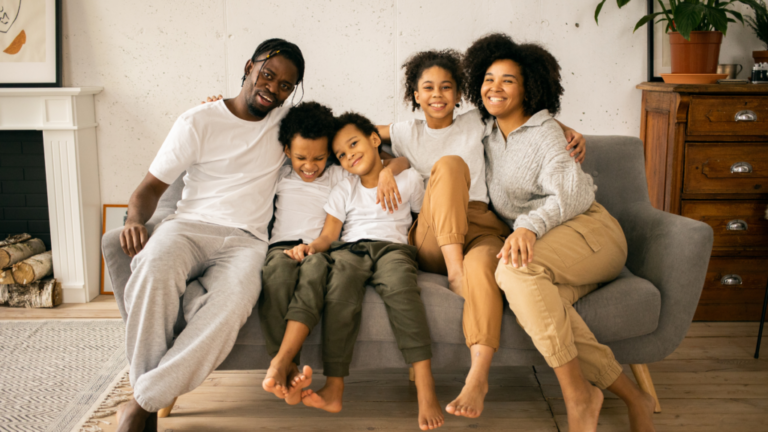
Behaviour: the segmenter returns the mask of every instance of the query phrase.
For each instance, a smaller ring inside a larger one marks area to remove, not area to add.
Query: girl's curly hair
[[[561,84],[560,66],[552,54],[537,44],[516,44],[508,35],[501,33],[493,33],[476,40],[468,49],[464,57],[463,67],[467,80],[466,99],[477,107],[485,120],[491,117],[483,103],[481,91],[487,69],[496,61],[508,59],[518,64],[521,70],[525,98],[523,104],[525,114],[530,116],[541,110],[546,109],[554,116],[560,111],[560,99],[564,90]]]
[[[434,66],[437,66],[449,72],[456,83],[456,89],[459,95],[463,93],[465,80],[461,64],[461,55],[456,50],[449,49],[439,51],[434,50],[418,52],[410,57],[406,61],[402,66],[405,71],[405,85],[404,100],[406,104],[410,104],[413,112],[420,107],[413,93],[418,90],[418,81],[424,71]]]

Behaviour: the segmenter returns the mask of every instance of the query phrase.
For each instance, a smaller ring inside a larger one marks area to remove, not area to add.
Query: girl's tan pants
[[[506,297],[521,326],[531,337],[535,345],[551,367],[559,367],[578,357],[581,368],[586,378],[602,389],[608,387],[618,378],[622,371],[610,348],[599,343],[572,305],[579,299],[597,288],[598,284],[610,281],[617,277],[624,265],[627,257],[627,243],[619,223],[599,204],[595,202],[588,211],[553,229],[535,242],[533,252],[533,262],[524,267],[513,267],[511,261],[506,265],[500,262],[496,271],[496,281]]]
[[[470,173],[467,165],[460,156],[444,156],[433,166],[426,190],[421,211],[409,234],[409,243],[417,247],[419,268],[424,271],[446,275],[446,265],[440,246],[451,244],[464,244],[464,269],[463,294],[465,301],[463,316],[463,327],[467,345],[483,344],[498,350],[503,309],[503,300],[494,275],[498,261],[496,257],[510,231],[508,226],[503,222],[482,202],[469,202]]]

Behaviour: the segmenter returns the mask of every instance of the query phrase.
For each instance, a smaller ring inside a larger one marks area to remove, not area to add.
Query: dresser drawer
[[[768,280],[768,258],[719,258],[715,257],[710,260],[702,293],[694,320],[759,320],[763,298]]]
[[[768,143],[688,143],[686,146],[683,193],[716,193],[739,194],[753,194],[768,193]]]
[[[699,201],[683,200],[681,210],[682,215],[708,224],[714,229],[714,249],[762,251],[768,252],[768,222],[765,218],[765,213],[768,206],[768,201]]]
[[[693,96],[688,116],[688,135],[763,135],[768,134],[768,96]]]

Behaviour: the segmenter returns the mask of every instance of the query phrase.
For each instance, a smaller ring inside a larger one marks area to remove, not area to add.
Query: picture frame
[[[128,205],[120,204],[103,204],[102,235],[106,233],[107,231],[124,226],[127,215],[127,211]],[[101,273],[101,279],[100,294],[109,295],[114,295],[113,289],[103,255],[102,254]]]
[[[671,73],[671,63],[669,37],[665,30],[665,24],[651,21],[646,24],[647,28],[647,46],[648,82],[663,82],[661,74]],[[647,0],[647,14],[661,12],[661,7],[656,0]]]
[[[0,0],[0,87],[62,87],[62,0]]]

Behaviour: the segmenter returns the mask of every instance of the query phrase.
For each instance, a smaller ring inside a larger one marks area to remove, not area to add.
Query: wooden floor
[[[664,361],[649,366],[662,405],[662,413],[654,415],[658,431],[732,432],[768,430],[768,336],[763,338],[764,356],[758,360],[753,358],[758,323],[694,323],[680,347]],[[211,431],[279,430],[302,431],[364,431],[417,430],[416,388],[408,381],[407,370],[388,370],[374,373],[354,373],[347,381],[344,410],[340,414],[332,415],[302,406],[292,407],[264,392],[260,387],[264,371],[215,372],[196,390],[179,398],[171,416],[160,420],[159,431]],[[447,416],[443,430],[514,431],[567,431],[563,400],[553,373],[549,368],[514,367],[493,369],[485,411],[481,418],[472,420]],[[102,296],[95,302],[85,305],[64,307],[49,311],[12,314],[16,319],[53,318],[115,318],[117,310],[111,297]],[[599,431],[628,431],[625,406],[608,393],[600,419]],[[436,371],[437,390],[444,406],[461,390],[465,370]],[[105,432],[115,431],[115,418],[103,419],[111,424],[100,424]],[[7,319],[9,309],[1,308],[0,319]],[[319,388],[324,378],[318,377],[312,387]]]
[[[41,309],[13,308],[5,306],[0,306],[0,319],[5,320],[24,320],[47,319],[74,319],[121,318],[113,295],[99,295],[89,303],[81,304],[63,304],[55,308],[49,309],[39,308]]]

